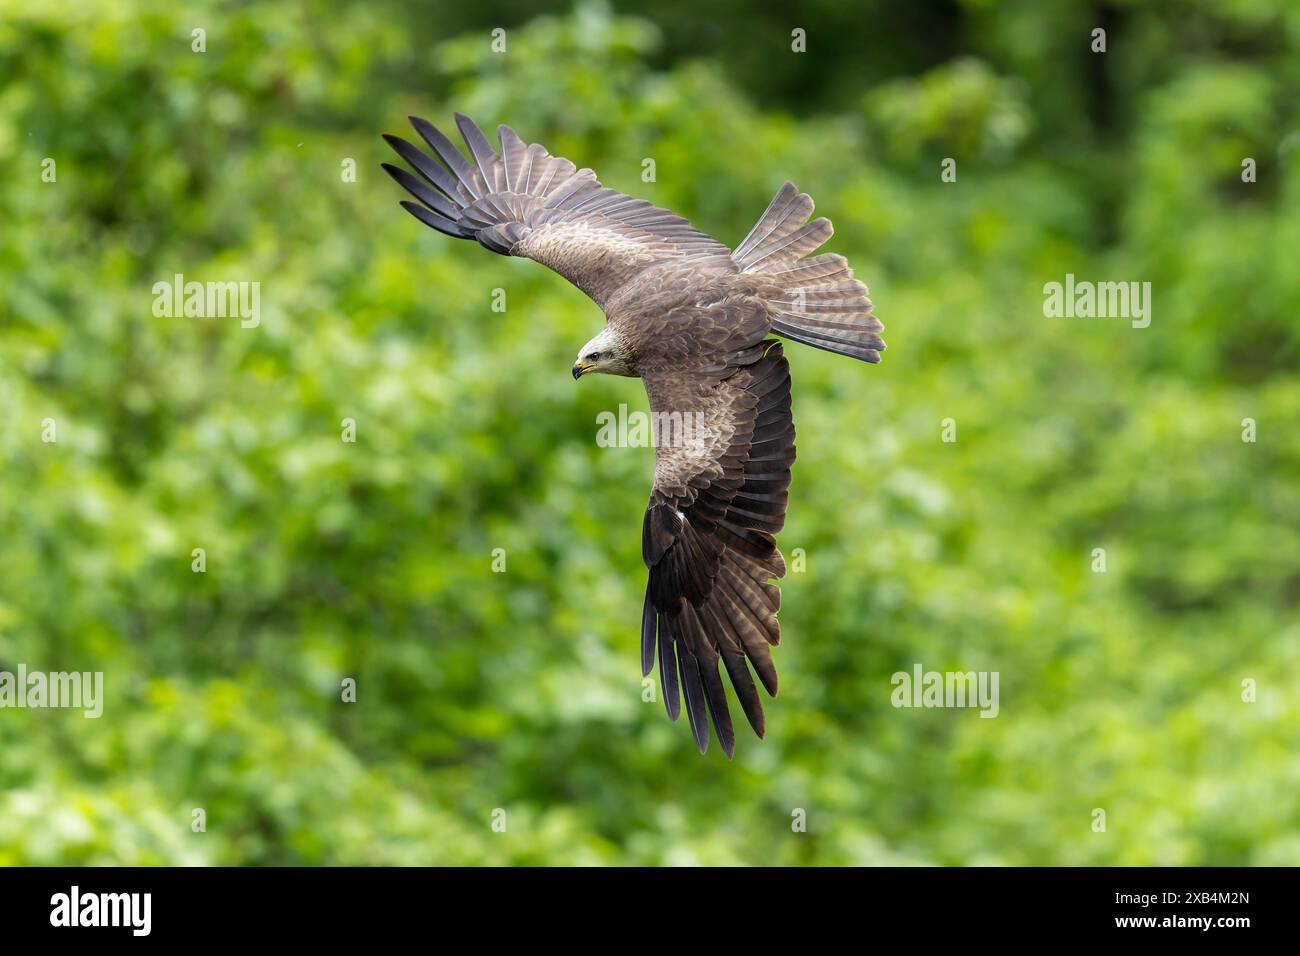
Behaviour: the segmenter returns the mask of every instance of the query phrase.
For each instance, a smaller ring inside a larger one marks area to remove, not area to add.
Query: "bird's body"
[[[709,715],[727,756],[733,753],[734,735],[718,665],[723,664],[750,724],[761,738],[765,721],[750,667],[773,697],[778,684],[769,649],[781,636],[776,618],[785,563],[773,537],[783,526],[794,451],[788,362],[770,333],[873,363],[885,347],[865,288],[838,254],[808,256],[832,236],[829,220],[810,220],[812,201],[786,182],[745,240],[732,251],[679,216],[600,185],[593,173],[521,140],[508,126],[500,127],[500,154],[467,117],[456,116],[474,162],[468,162],[441,132],[417,117],[411,122],[445,166],[398,137],[385,137],[422,178],[387,163],[384,168],[420,202],[402,202],[408,211],[435,229],[459,238],[472,238],[497,253],[532,258],[559,273],[590,296],[606,314],[606,326],[579,353],[573,376],[596,372],[642,378],[655,420],[699,422],[681,435],[657,434],[654,484],[643,521],[642,548],[649,575],[642,621],[643,674],[658,661],[666,708],[676,720],[684,697],[694,738],[702,753],[709,743]]]

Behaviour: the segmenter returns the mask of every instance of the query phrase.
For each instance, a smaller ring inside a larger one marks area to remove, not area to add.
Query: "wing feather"
[[[627,281],[651,265],[671,260],[710,261],[721,271],[734,272],[739,269],[729,250],[676,214],[601,185],[593,171],[551,155],[539,144],[526,145],[509,125],[498,127],[499,154],[475,122],[457,112],[454,119],[473,160],[467,159],[448,137],[426,120],[411,116],[412,126],[433,152],[432,157],[398,136],[384,136],[400,157],[441,194],[427,188],[395,166],[384,164],[385,170],[419,202],[402,204],[417,218],[441,232],[461,238],[473,238],[494,252],[533,259],[561,274],[603,306]]]
[[[734,733],[719,665],[723,666],[748,722],[760,738],[765,733],[765,721],[753,674],[772,697],[777,693],[777,676],[769,648],[779,642],[780,591],[770,580],[784,576],[785,565],[772,535],[783,526],[791,466],[795,456],[788,367],[779,344],[771,344],[758,361],[714,380],[683,372],[645,377],[653,412],[703,413],[705,433],[689,444],[656,447],[656,478],[643,528],[643,552],[649,572],[642,635],[642,669],[651,661],[650,613],[653,608],[665,702],[680,682],[693,738],[702,753],[708,748],[708,721],[728,758],[734,753]],[[766,454],[760,460],[750,455],[760,438]]]

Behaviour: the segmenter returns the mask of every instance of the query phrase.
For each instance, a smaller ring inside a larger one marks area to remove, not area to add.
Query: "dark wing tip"
[[[487,139],[480,127],[467,116],[456,112],[454,116],[456,124],[474,160],[478,164],[480,171],[486,175],[495,161],[499,160],[499,155]],[[488,182],[488,192],[494,191],[490,176]]]
[[[455,112],[453,116],[456,125],[472,151],[476,141],[481,140],[486,144],[486,137],[480,127],[469,117],[463,113]]]
[[[402,199],[399,204],[410,213],[435,230],[456,238],[473,238],[472,233],[466,232],[457,224],[433,212],[422,204]]]
[[[648,677],[653,669],[655,657],[657,629],[657,615],[651,599],[649,588],[647,587],[643,608],[642,633],[642,678]]]

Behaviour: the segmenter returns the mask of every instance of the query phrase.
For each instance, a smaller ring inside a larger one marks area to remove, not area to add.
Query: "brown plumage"
[[[649,675],[657,658],[667,713],[676,721],[683,698],[694,739],[702,754],[708,748],[710,719],[727,757],[734,752],[734,733],[719,665],[726,670],[743,712],[759,738],[764,734],[764,714],[753,676],[775,697],[778,682],[769,647],[779,642],[779,580],[786,566],[773,536],[783,527],[795,448],[788,363],[772,334],[875,364],[885,346],[865,288],[839,254],[809,255],[832,237],[828,219],[811,219],[813,201],[787,181],[734,252],[670,212],[600,185],[593,172],[522,141],[508,126],[499,127],[499,153],[467,116],[455,115],[472,163],[431,123],[412,117],[410,122],[441,163],[399,136],[384,137],[418,175],[386,163],[383,168],[419,202],[403,201],[403,207],[432,228],[458,238],[474,239],[495,252],[534,259],[562,275],[592,298],[607,316],[606,327],[581,350],[572,374],[598,372],[643,378],[655,423],[700,423],[666,436],[657,433],[654,483],[643,522],[643,556],[649,572],[642,622],[642,673]]]

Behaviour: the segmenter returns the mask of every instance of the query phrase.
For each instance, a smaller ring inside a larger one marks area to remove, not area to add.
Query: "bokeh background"
[[[661,2],[651,5],[301,1],[243,3],[0,1],[0,669],[104,670],[105,713],[0,710],[0,864],[1292,864],[1300,860],[1300,268],[1300,8],[1286,0],[1099,2]],[[783,545],[808,561],[784,583],[781,696],[768,704],[768,740],[739,733],[737,759],[697,755],[686,729],[642,697],[637,638],[644,581],[639,538],[653,451],[596,447],[598,412],[647,406],[638,381],[570,378],[572,356],[603,320],[586,297],[543,268],[436,235],[399,210],[380,132],[402,132],[409,112],[447,124],[453,109],[502,123],[736,244],[787,177],[813,196],[887,324],[885,362],[876,368],[790,345],[799,451]],[[892,708],[890,675],[918,662],[933,670],[998,670],[1002,713]],[[194,280],[261,281],[262,322],[153,317],[151,286],[179,272]],[[1043,285],[1065,278],[1153,283],[1152,323],[1043,317]],[[489,49],[494,27],[508,30],[505,56]],[[339,701],[345,677],[358,681],[357,703]],[[940,182],[943,158],[957,159],[957,182]],[[341,442],[341,419],[357,421],[357,443]],[[207,550],[207,573],[190,571],[194,547]],[[1095,27],[1107,30],[1107,53],[1090,52]],[[1243,158],[1257,161],[1258,182],[1242,183]],[[491,312],[493,289],[507,289],[507,312]]]

